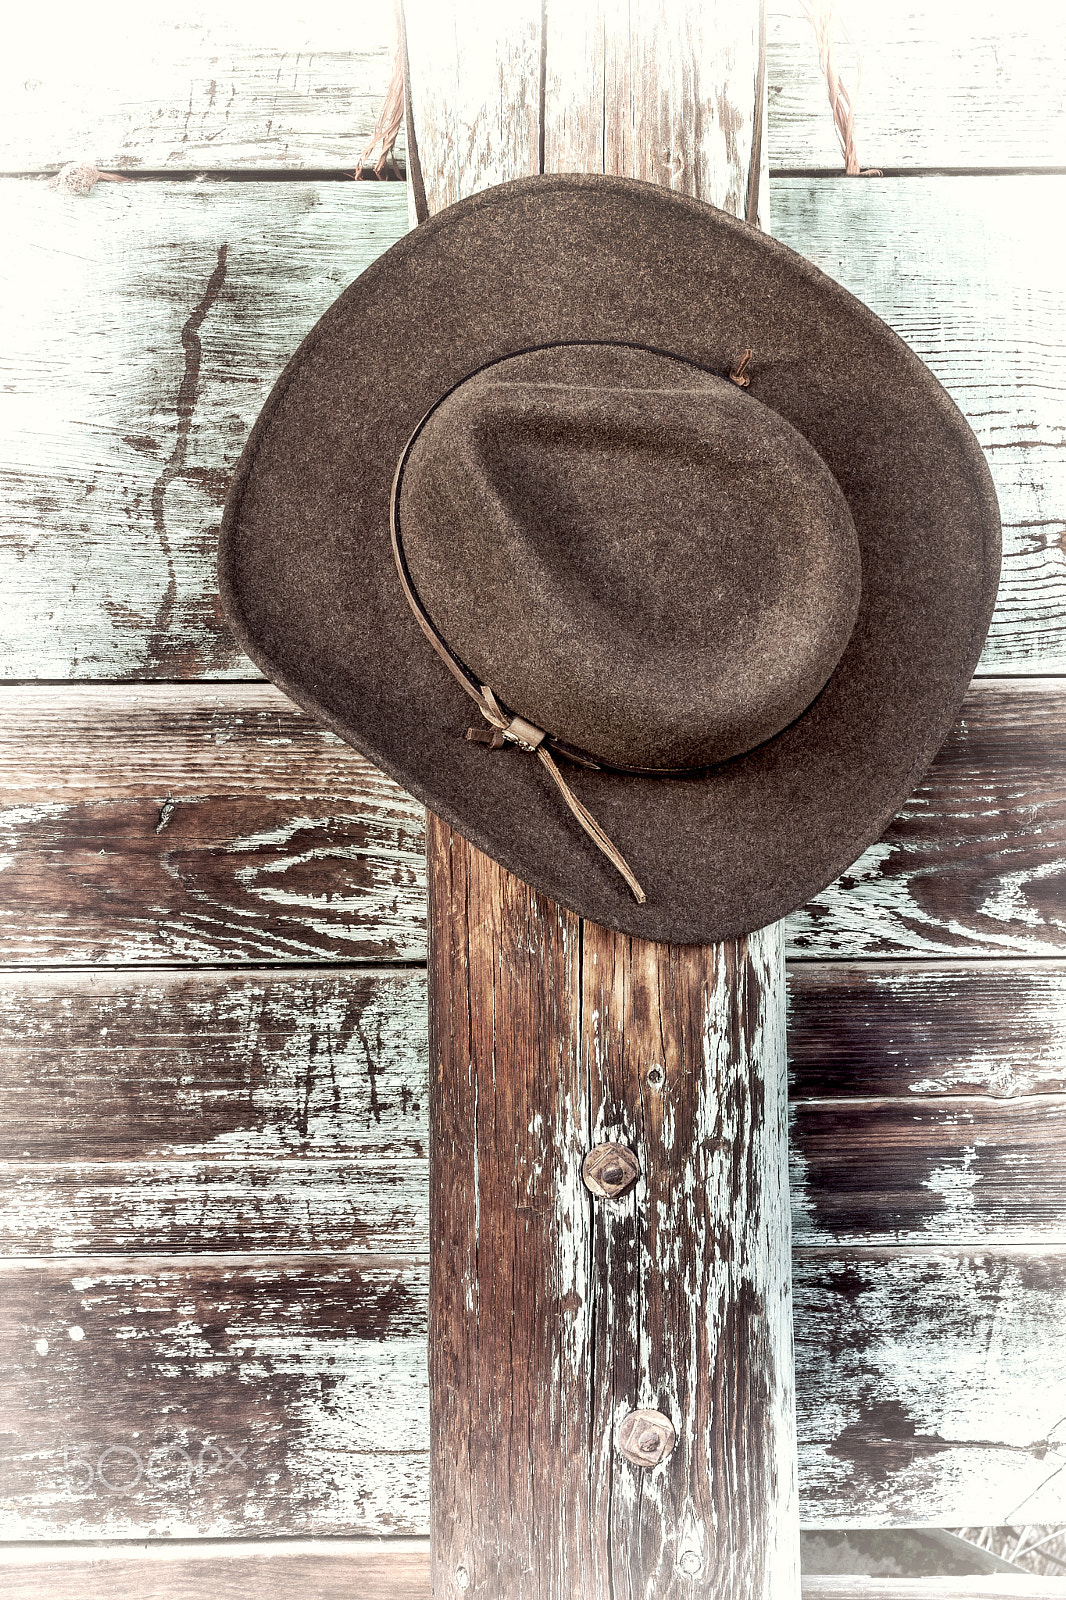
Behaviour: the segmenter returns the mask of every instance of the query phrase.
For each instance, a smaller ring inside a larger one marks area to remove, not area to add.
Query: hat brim
[[[278,381],[245,446],[225,508],[218,564],[223,605],[244,650],[284,691],[509,870],[578,914],[629,933],[671,943],[715,942],[775,921],[816,895],[877,838],[919,779],[950,728],[980,653],[995,601],[1000,559],[1000,519],[989,471],[969,425],[928,369],[868,308],[788,248],[712,207],[633,180],[569,174],[526,179],[470,197],[415,229],[363,273],[316,324]],[[827,463],[848,499],[862,555],[862,596],[855,632],[825,689],[796,722],[752,752],[682,780],[568,768],[566,777],[637,873],[649,897],[643,907],[571,817],[541,765],[514,748],[495,754],[463,740],[472,704],[421,635],[400,587],[390,545],[389,506],[393,469],[414,426],[435,401],[473,372],[507,355],[556,342],[615,340],[665,351],[724,375],[751,349],[751,395],[799,429]]]

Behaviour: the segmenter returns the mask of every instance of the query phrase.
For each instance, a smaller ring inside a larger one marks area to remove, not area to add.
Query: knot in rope
[[[480,694],[474,697],[489,728],[468,727],[465,738],[469,741],[486,745],[495,751],[510,743],[527,752],[535,755],[551,776],[569,809],[588,836],[622,876],[639,904],[646,904],[646,895],[627,863],[600,825],[569,786],[545,744],[546,732],[520,716],[506,717],[491,688],[480,684]]]

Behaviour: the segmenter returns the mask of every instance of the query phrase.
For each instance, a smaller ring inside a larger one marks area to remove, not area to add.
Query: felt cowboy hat
[[[307,337],[279,380],[248,440],[225,508],[219,560],[224,607],[245,650],[287,693],[506,867],[565,906],[610,927],[669,942],[710,942],[757,928],[805,903],[876,839],[917,781],[949,729],[979,655],[996,595],[1000,542],[996,500],[985,461],[966,421],[921,361],[867,308],[791,250],[710,206],[634,181],[574,174],[526,179],[462,200],[403,238],[348,288]]]

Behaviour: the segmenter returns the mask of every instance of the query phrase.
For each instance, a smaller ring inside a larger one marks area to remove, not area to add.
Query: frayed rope
[[[837,11],[834,0],[800,0],[804,12],[814,31],[818,49],[819,63],[825,78],[839,144],[844,160],[846,176],[882,176],[880,168],[861,168],[856,151],[854,103],[861,84],[861,56]],[[834,51],[834,36],[838,29],[843,41],[855,49],[856,67],[855,90],[849,92],[838,72]]]
[[[398,45],[394,59],[393,72],[385,100],[371,136],[360,157],[358,167],[353,176],[357,180],[361,180],[365,171],[372,170],[380,180],[389,170],[392,177],[399,176],[393,153],[404,115],[404,81],[402,51]]]
[[[98,182],[121,183],[132,181],[122,174],[101,171],[89,162],[68,162],[48,182],[48,187],[66,193],[84,195],[89,194]]]

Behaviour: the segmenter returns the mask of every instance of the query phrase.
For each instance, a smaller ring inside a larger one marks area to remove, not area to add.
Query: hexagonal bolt
[[[670,1420],[661,1412],[651,1409],[639,1409],[630,1412],[623,1418],[617,1429],[616,1442],[619,1450],[632,1465],[647,1468],[655,1467],[671,1453],[676,1441],[676,1433]]]
[[[593,1147],[585,1156],[582,1166],[582,1179],[591,1193],[602,1198],[615,1198],[629,1188],[640,1174],[640,1165],[635,1153],[625,1145],[613,1142],[604,1142]]]

